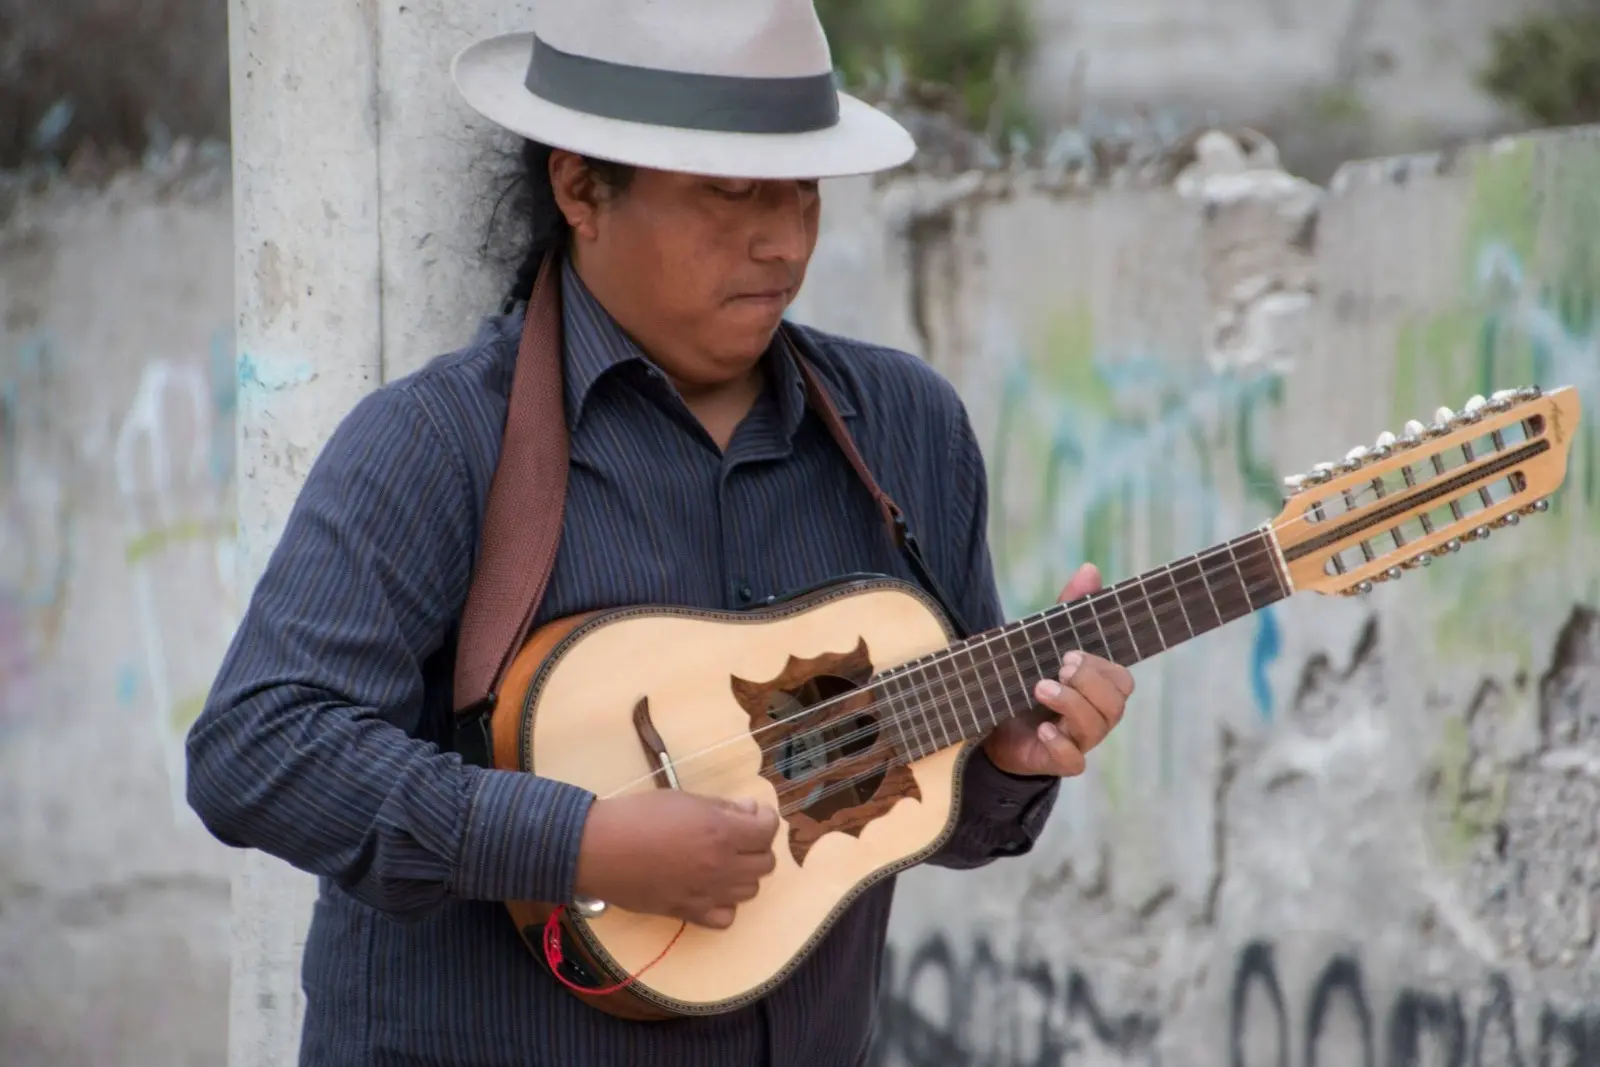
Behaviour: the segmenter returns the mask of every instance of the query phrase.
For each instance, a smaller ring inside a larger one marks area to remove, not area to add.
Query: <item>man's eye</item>
[[[755,190],[756,183],[752,181],[747,182],[711,183],[712,190],[721,196],[731,199],[745,199]]]

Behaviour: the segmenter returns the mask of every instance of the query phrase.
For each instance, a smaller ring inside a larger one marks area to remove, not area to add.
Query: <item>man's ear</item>
[[[595,217],[598,208],[597,183],[585,162],[579,155],[563,150],[552,150],[549,160],[549,174],[556,205],[576,235],[592,240],[596,238]]]

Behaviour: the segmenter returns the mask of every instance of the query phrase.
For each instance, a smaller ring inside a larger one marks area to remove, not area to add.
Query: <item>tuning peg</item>
[[[1312,485],[1320,484],[1329,481],[1335,474],[1335,464],[1324,462],[1314,465],[1311,470],[1304,476],[1305,484]]]
[[[1539,499],[1517,510],[1521,514],[1528,515],[1547,512],[1550,506],[1547,499]]]
[[[1455,414],[1450,408],[1441,406],[1435,411],[1433,423],[1426,429],[1426,435],[1434,437],[1443,435],[1448,432],[1455,418]]]
[[[1514,403],[1516,399],[1516,390],[1497,390],[1491,394],[1485,406],[1486,410],[1494,412],[1500,412],[1509,409]]]
[[[1403,427],[1402,435],[1398,442],[1400,447],[1409,449],[1419,444],[1426,432],[1426,428],[1420,421],[1413,419],[1406,422]]]
[[[1537,385],[1520,388],[1517,392],[1518,399],[1523,400],[1529,400],[1536,399],[1542,395],[1542,390]]]
[[[1374,583],[1369,580],[1364,580],[1342,591],[1342,595],[1347,596],[1369,595],[1374,590]]]
[[[1300,492],[1305,488],[1306,479],[1306,475],[1302,474],[1295,474],[1286,476],[1282,480],[1284,488],[1288,491],[1291,496]]]
[[[1349,451],[1338,466],[1339,470],[1346,472],[1357,470],[1362,466],[1370,451],[1364,446],[1356,446]]]
[[[1473,395],[1466,403],[1462,411],[1456,418],[1457,423],[1464,424],[1478,421],[1482,416],[1487,402],[1482,395]]]

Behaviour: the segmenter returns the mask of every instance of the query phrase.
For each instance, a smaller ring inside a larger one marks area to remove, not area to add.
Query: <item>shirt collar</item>
[[[633,363],[660,374],[648,357],[595,298],[579,276],[568,257],[563,257],[561,272],[566,405],[569,425],[575,427],[581,420],[586,403],[597,382],[616,367]],[[792,438],[806,413],[805,386],[789,348],[775,341],[762,357],[785,437]],[[854,411],[844,411],[847,405],[839,391],[824,380],[823,386],[847,416]]]

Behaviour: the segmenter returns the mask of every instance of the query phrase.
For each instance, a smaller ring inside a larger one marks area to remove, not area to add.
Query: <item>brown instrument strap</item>
[[[454,676],[454,706],[458,716],[480,715],[492,709],[498,684],[524,642],[553,570],[563,522],[568,470],[568,435],[564,405],[559,258],[553,253],[545,258],[534,284],[527,309],[515,367],[500,455],[487,502],[478,557],[460,625]],[[487,766],[490,749],[474,754]]]
[[[526,640],[553,570],[562,528],[568,468],[568,432],[565,419],[559,256],[553,252],[542,264],[530,296],[515,366],[500,457],[491,483],[478,558],[460,626],[454,680],[457,751],[470,762],[491,767],[492,744],[487,723],[501,680]],[[784,324],[779,332],[803,379],[809,406],[816,412],[876,504],[897,547],[905,555],[919,581],[940,602],[959,631],[963,625],[924,560],[901,510],[875,481],[825,387]]]

